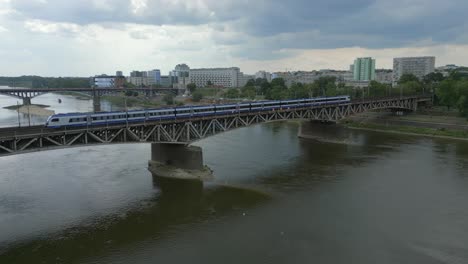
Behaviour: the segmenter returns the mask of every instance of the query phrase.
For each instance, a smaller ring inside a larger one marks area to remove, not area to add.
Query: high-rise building
[[[212,85],[219,86],[229,88],[239,87],[239,81],[240,69],[236,67],[229,68],[210,68],[194,69],[190,69],[190,82],[195,84],[199,87],[206,87],[210,82]]]
[[[174,80],[173,87],[178,89],[181,90],[185,90],[190,82],[189,76],[190,74],[190,67],[186,64],[180,64],[176,65],[174,70],[172,71],[170,75],[173,76]]]
[[[412,57],[394,58],[393,63],[393,84],[396,85],[403,74],[412,74],[421,79],[426,75],[430,73],[435,71],[435,56],[425,56],[423,57]]]
[[[147,72],[148,80],[148,84],[151,85],[160,85],[161,83],[161,73],[159,69],[155,69]]]
[[[116,71],[116,76],[122,77],[123,76],[123,72],[121,71]]]
[[[368,81],[375,80],[375,59],[373,59],[369,57],[364,57],[366,58],[357,58],[354,62],[353,72],[354,80],[357,81]]]

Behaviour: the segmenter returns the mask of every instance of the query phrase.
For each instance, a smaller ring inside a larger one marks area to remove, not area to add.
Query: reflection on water
[[[77,148],[5,157],[0,160],[4,172],[0,177],[0,246],[3,250],[0,263],[156,263],[448,263],[465,263],[468,259],[468,209],[465,204],[468,199],[468,143],[359,131],[333,131],[348,142],[340,144],[297,139],[298,125],[294,123],[271,123],[236,130],[197,142],[203,149],[206,163],[214,170],[215,180],[201,189],[187,187],[161,193],[147,170],[147,161],[150,156],[150,145],[138,144]]]
[[[73,227],[58,233],[51,237],[31,241],[15,247],[6,253],[0,258],[7,263],[34,263],[39,259],[46,263],[54,263],[58,261],[62,263],[69,263],[79,258],[96,256],[114,248],[125,246],[131,243],[140,243],[148,240],[170,238],[182,227],[216,219],[228,213],[242,214],[247,209],[267,200],[268,196],[261,193],[244,189],[222,186],[208,188],[202,192],[197,192],[198,188],[193,192],[186,188],[181,192],[177,188],[177,195],[163,194],[156,194],[151,198],[141,201],[130,210],[111,215],[105,216],[85,225]]]
[[[83,112],[93,112],[93,102],[91,98],[83,95],[74,96],[72,95],[64,95],[51,93],[47,93],[39,96],[32,99],[32,104],[49,105],[48,109],[52,110],[56,113]],[[18,118],[22,126],[28,126],[30,122],[33,125],[40,125],[44,124],[47,117],[34,115],[33,111],[30,114],[30,120],[27,114],[18,114],[16,110],[3,109],[3,107],[22,104],[22,100],[20,99],[2,95],[0,95],[0,127],[18,126]],[[101,105],[102,111],[109,111],[119,109],[116,107],[111,105],[108,101],[102,100]],[[8,87],[0,87],[2,89]],[[60,98],[61,102],[58,102]]]

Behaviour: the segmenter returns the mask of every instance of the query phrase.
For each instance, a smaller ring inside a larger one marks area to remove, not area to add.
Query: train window
[[[55,118],[50,121],[52,122],[59,122],[59,119],[57,118]]]

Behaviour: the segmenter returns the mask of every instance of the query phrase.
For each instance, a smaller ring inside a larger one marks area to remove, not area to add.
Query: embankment
[[[468,123],[465,119],[457,117],[440,115],[440,116],[417,114],[410,114],[406,116],[394,116],[389,113],[367,113],[365,114],[349,118],[339,123],[345,126],[352,129],[372,130],[373,131],[394,133],[442,138],[468,140]]]
[[[28,114],[38,116],[49,116],[54,114],[55,113],[53,110],[45,109],[50,106],[46,105],[22,105],[16,106],[18,105],[12,105],[14,106],[3,107],[6,109],[18,111],[20,113],[24,114]]]

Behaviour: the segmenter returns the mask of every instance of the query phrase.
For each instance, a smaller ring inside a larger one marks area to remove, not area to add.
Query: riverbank
[[[141,97],[135,97],[117,96],[113,96],[107,95],[100,98],[103,100],[105,100],[109,102],[113,105],[119,107],[126,107],[124,106],[135,108],[150,108],[159,107],[162,105],[160,101],[154,100],[149,99]]]
[[[20,113],[24,114],[28,114],[38,116],[49,116],[54,114],[55,112],[52,110],[46,109],[46,108],[51,106],[45,105],[33,104],[35,105],[16,105],[4,107],[6,109],[17,111]]]
[[[420,113],[416,114],[412,114],[405,116],[394,116],[388,113],[371,113],[355,117],[351,117],[339,123],[347,128],[354,129],[367,130],[379,132],[396,133],[401,134],[423,136],[440,138],[455,139],[468,140],[468,123],[465,119],[451,116],[443,116],[425,115]]]

